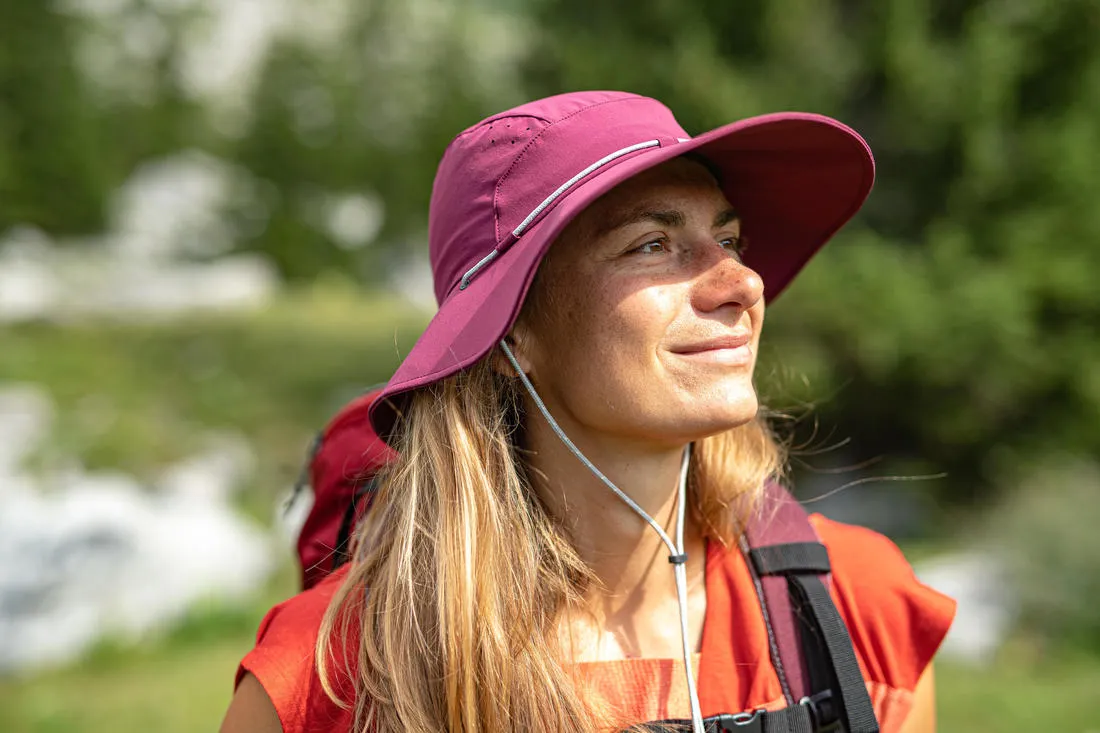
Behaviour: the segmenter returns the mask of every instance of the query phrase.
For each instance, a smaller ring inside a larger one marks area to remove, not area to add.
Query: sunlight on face
[[[677,158],[628,180],[591,205],[570,224],[550,250],[541,267],[521,320],[522,346],[532,379],[554,414],[581,429],[649,443],[670,444],[703,438],[753,419],[759,406],[752,380],[764,312],[763,285],[759,276],[741,263],[740,220],[710,174],[699,162]]]

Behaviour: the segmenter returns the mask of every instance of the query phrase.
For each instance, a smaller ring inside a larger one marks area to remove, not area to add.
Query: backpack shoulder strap
[[[834,719],[849,733],[878,733],[878,726],[847,629],[831,598],[829,556],[802,506],[779,483],[769,482],[761,509],[755,513],[742,538],[742,548],[753,576],[769,636],[772,659],[789,705],[810,704],[820,724]]]

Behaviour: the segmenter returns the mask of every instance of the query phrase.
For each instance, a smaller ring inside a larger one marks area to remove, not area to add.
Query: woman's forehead
[[[668,161],[645,171],[623,182],[594,202],[577,216],[563,234],[564,240],[591,239],[613,230],[621,222],[635,218],[635,212],[646,207],[671,208],[669,198],[702,198],[715,209],[729,209],[729,204],[717,181],[705,165],[693,159],[680,157]]]
[[[638,199],[662,189],[674,188],[682,188],[686,190],[698,190],[721,195],[721,190],[716,179],[706,166],[694,159],[679,157],[668,161],[638,174],[623,182],[595,202],[586,210],[624,206],[630,206]]]

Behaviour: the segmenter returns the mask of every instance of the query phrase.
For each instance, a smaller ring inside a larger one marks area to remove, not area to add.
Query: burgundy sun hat
[[[371,408],[371,423],[380,436],[388,437],[395,423],[401,395],[457,373],[487,355],[512,327],[540,262],[551,243],[578,213],[624,180],[665,161],[690,152],[705,158],[719,175],[725,195],[741,216],[743,234],[751,244],[744,261],[763,278],[765,296],[773,302],[815,252],[856,213],[869,193],[874,179],[874,162],[868,145],[856,132],[834,119],[814,114],[787,112],[742,119],[691,139],[663,103],[634,94],[604,91],[570,93],[538,100],[485,119],[458,135],[446,149],[434,182],[429,215],[430,258],[439,310]]]

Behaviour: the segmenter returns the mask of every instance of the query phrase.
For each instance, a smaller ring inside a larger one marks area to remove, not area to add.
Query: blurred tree
[[[301,38],[283,39],[272,49],[252,104],[251,124],[234,149],[233,158],[260,179],[269,221],[240,246],[269,254],[287,278],[309,278],[332,268],[350,273],[367,282],[378,282],[395,263],[423,253],[428,202],[436,165],[449,140],[465,126],[521,96],[517,88],[483,78],[471,46],[480,43],[479,31],[491,32],[493,17],[486,17],[479,3],[443,3],[379,0],[365,4],[353,4],[349,22],[324,44]],[[345,192],[379,199],[384,217],[376,238],[358,249],[349,249],[326,231],[318,201]],[[246,204],[237,215],[253,209]]]
[[[0,202],[0,233],[14,225],[32,225],[55,237],[101,233],[110,196],[140,162],[184,148],[211,143],[203,123],[200,105],[182,91],[177,74],[184,20],[195,14],[185,10],[158,14],[143,0],[120,3],[116,13],[105,19],[77,12],[73,4],[40,0],[3,0],[0,27]],[[113,70],[120,76],[140,77],[141,93],[125,93],[101,88],[86,68],[98,51],[119,55]],[[138,61],[124,57],[124,32],[153,19],[165,39],[155,53]]]
[[[0,202],[0,232],[14,224],[30,224],[56,234],[95,231],[102,223],[104,198],[111,192],[103,164],[106,152],[99,138],[95,110],[89,103],[85,81],[79,73],[74,59],[75,19],[55,11],[51,3],[40,0],[7,0],[3,5],[0,27]]]
[[[770,315],[763,375],[776,402],[812,399],[822,419],[853,439],[861,457],[881,454],[951,472],[939,490],[959,498],[979,497],[997,475],[1052,449],[1100,455],[1100,291],[1091,282],[1100,265],[1100,123],[1100,4],[1094,0],[743,0],[641,0],[630,5],[574,0],[372,0],[315,0],[307,13],[336,19],[325,34],[282,32],[265,57],[258,83],[243,90],[245,115],[233,129],[211,125],[203,102],[181,84],[181,58],[191,11],[182,4],[127,0],[106,20],[62,11],[41,0],[4,0],[0,41],[0,232],[15,223],[32,223],[52,234],[93,232],[101,226],[106,199],[141,161],[187,147],[202,147],[239,165],[253,185],[224,203],[240,233],[238,249],[268,253],[287,278],[306,279],[333,269],[375,283],[408,256],[422,256],[431,181],[440,154],[452,135],[486,114],[539,95],[584,88],[619,88],[650,94],[668,103],[691,132],[751,114],[794,108],[833,114],[868,137],[879,161],[878,186],[860,217],[805,274]],[[94,36],[119,49],[129,21],[158,30],[164,42],[105,76],[89,72],[85,43]],[[805,374],[805,389],[786,377]]]
[[[734,5],[716,0],[639,2],[626,13],[616,6],[579,0],[538,0],[534,11],[541,34],[529,53],[525,76],[531,95],[581,88],[622,88],[660,97],[695,133],[747,114],[794,108],[827,113],[849,122],[868,137],[878,160],[878,185],[863,213],[774,309],[766,338],[775,373],[808,375],[810,389],[799,390],[780,377],[772,392],[819,400],[817,413],[853,438],[861,453],[919,460],[952,476],[939,490],[972,500],[988,488],[995,469],[1011,469],[1052,448],[1100,454],[1100,290],[1092,284],[1100,263],[1100,123],[1100,4],[1092,0],[969,0],[832,0],[751,0]]]

